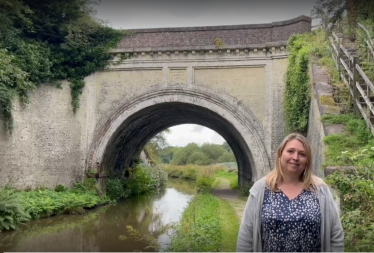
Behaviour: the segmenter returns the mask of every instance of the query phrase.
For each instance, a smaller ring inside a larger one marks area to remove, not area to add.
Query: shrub
[[[124,198],[128,197],[129,193],[128,191],[125,191],[123,184],[124,183],[123,180],[119,179],[107,179],[106,184],[106,193],[108,197],[112,200],[115,200],[119,198]]]
[[[55,191],[58,192],[66,192],[68,189],[68,187],[62,185],[58,185],[55,187]]]
[[[24,205],[24,201],[20,193],[12,189],[8,189],[0,186],[0,232],[4,230],[9,230],[14,229],[20,224],[29,221],[31,218],[29,214],[25,212]]]
[[[214,178],[209,176],[202,176],[197,179],[197,190],[199,193],[203,193],[210,192],[212,188],[212,185],[214,181]]]
[[[164,170],[157,166],[142,166],[138,165],[132,173],[129,173],[132,175],[128,178],[124,179],[123,183],[125,190],[131,195],[139,195],[147,192],[151,192],[155,190],[160,189],[166,186],[167,180],[167,174]]]

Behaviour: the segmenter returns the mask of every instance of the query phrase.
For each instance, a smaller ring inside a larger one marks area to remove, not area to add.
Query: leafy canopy
[[[0,113],[7,127],[11,131],[13,126],[12,111],[14,98],[18,95],[22,103],[28,103],[28,94],[42,83],[53,83],[58,85],[60,80],[69,80],[72,98],[72,106],[75,113],[79,107],[79,96],[82,92],[85,77],[107,66],[108,62],[111,58],[110,49],[115,47],[123,37],[128,33],[110,28],[101,21],[93,17],[93,10],[90,6],[91,0],[68,0],[64,1],[54,0],[0,0],[0,9],[4,10],[0,14]]]

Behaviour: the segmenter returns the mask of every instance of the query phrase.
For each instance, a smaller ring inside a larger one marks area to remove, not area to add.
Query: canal
[[[9,231],[0,233],[0,252],[9,251],[40,251],[49,252],[58,251],[62,252],[81,251],[104,251],[108,252],[155,251],[152,244],[137,240],[129,235],[127,227],[131,225],[133,229],[138,229],[142,235],[152,236],[159,245],[164,247],[169,243],[170,239],[169,235],[160,231],[166,224],[179,221],[185,207],[187,207],[188,203],[196,192],[194,182],[173,179],[169,179],[167,187],[161,192],[150,195],[140,196],[125,200],[120,200],[114,205],[103,206],[89,211],[84,215],[63,215],[32,221],[25,224],[15,231]]]

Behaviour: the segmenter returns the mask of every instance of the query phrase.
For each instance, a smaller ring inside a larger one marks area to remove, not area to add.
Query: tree
[[[218,158],[218,163],[232,162],[236,162],[236,159],[233,152],[231,151],[229,152],[227,152],[223,154],[223,155]]]
[[[160,157],[161,157],[161,162],[164,164],[170,164],[170,163],[174,156],[174,154],[178,148],[177,147],[169,146],[162,149]]]
[[[149,153],[152,159],[155,163],[161,163],[162,161],[161,157],[162,151],[168,144],[166,138],[166,134],[168,134],[171,132],[170,129],[167,129],[159,133],[148,142],[145,147]]]
[[[225,148],[222,145],[205,143],[205,144],[202,145],[201,149],[207,156],[210,160],[210,163],[216,163],[218,162],[218,158],[224,154],[226,152],[227,152]]]
[[[231,151],[231,148],[227,142],[225,142],[227,141],[223,142],[222,147],[228,151]]]
[[[330,34],[342,21],[346,17],[349,29],[353,34],[359,19],[374,19],[374,6],[371,0],[317,0],[315,5],[311,13],[311,17],[321,18],[322,26],[325,30],[327,34]]]
[[[195,143],[189,143],[188,145],[184,147],[177,150],[174,154],[174,156],[171,162],[171,164],[180,165],[186,165],[190,155],[195,151],[199,152],[199,146]]]
[[[210,159],[207,157],[208,156],[199,150],[194,150],[189,156],[187,160],[186,164],[205,165],[209,165],[210,163]]]

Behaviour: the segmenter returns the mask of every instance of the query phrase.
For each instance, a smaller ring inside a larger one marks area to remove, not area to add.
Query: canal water
[[[51,252],[56,251],[64,252],[81,251],[105,251],[109,252],[156,251],[151,247],[147,247],[149,243],[138,241],[130,236],[128,232],[127,226],[131,226],[140,231],[142,235],[152,236],[161,246],[168,245],[170,238],[167,233],[162,234],[160,230],[167,224],[179,221],[183,211],[195,193],[195,187],[192,182],[185,181],[181,180],[169,179],[167,188],[161,192],[156,194],[136,197],[128,200],[119,201],[114,205],[100,207],[90,211],[84,215],[64,215],[32,221],[25,224],[15,231],[9,231],[0,233],[0,252],[9,251],[47,251]]]

